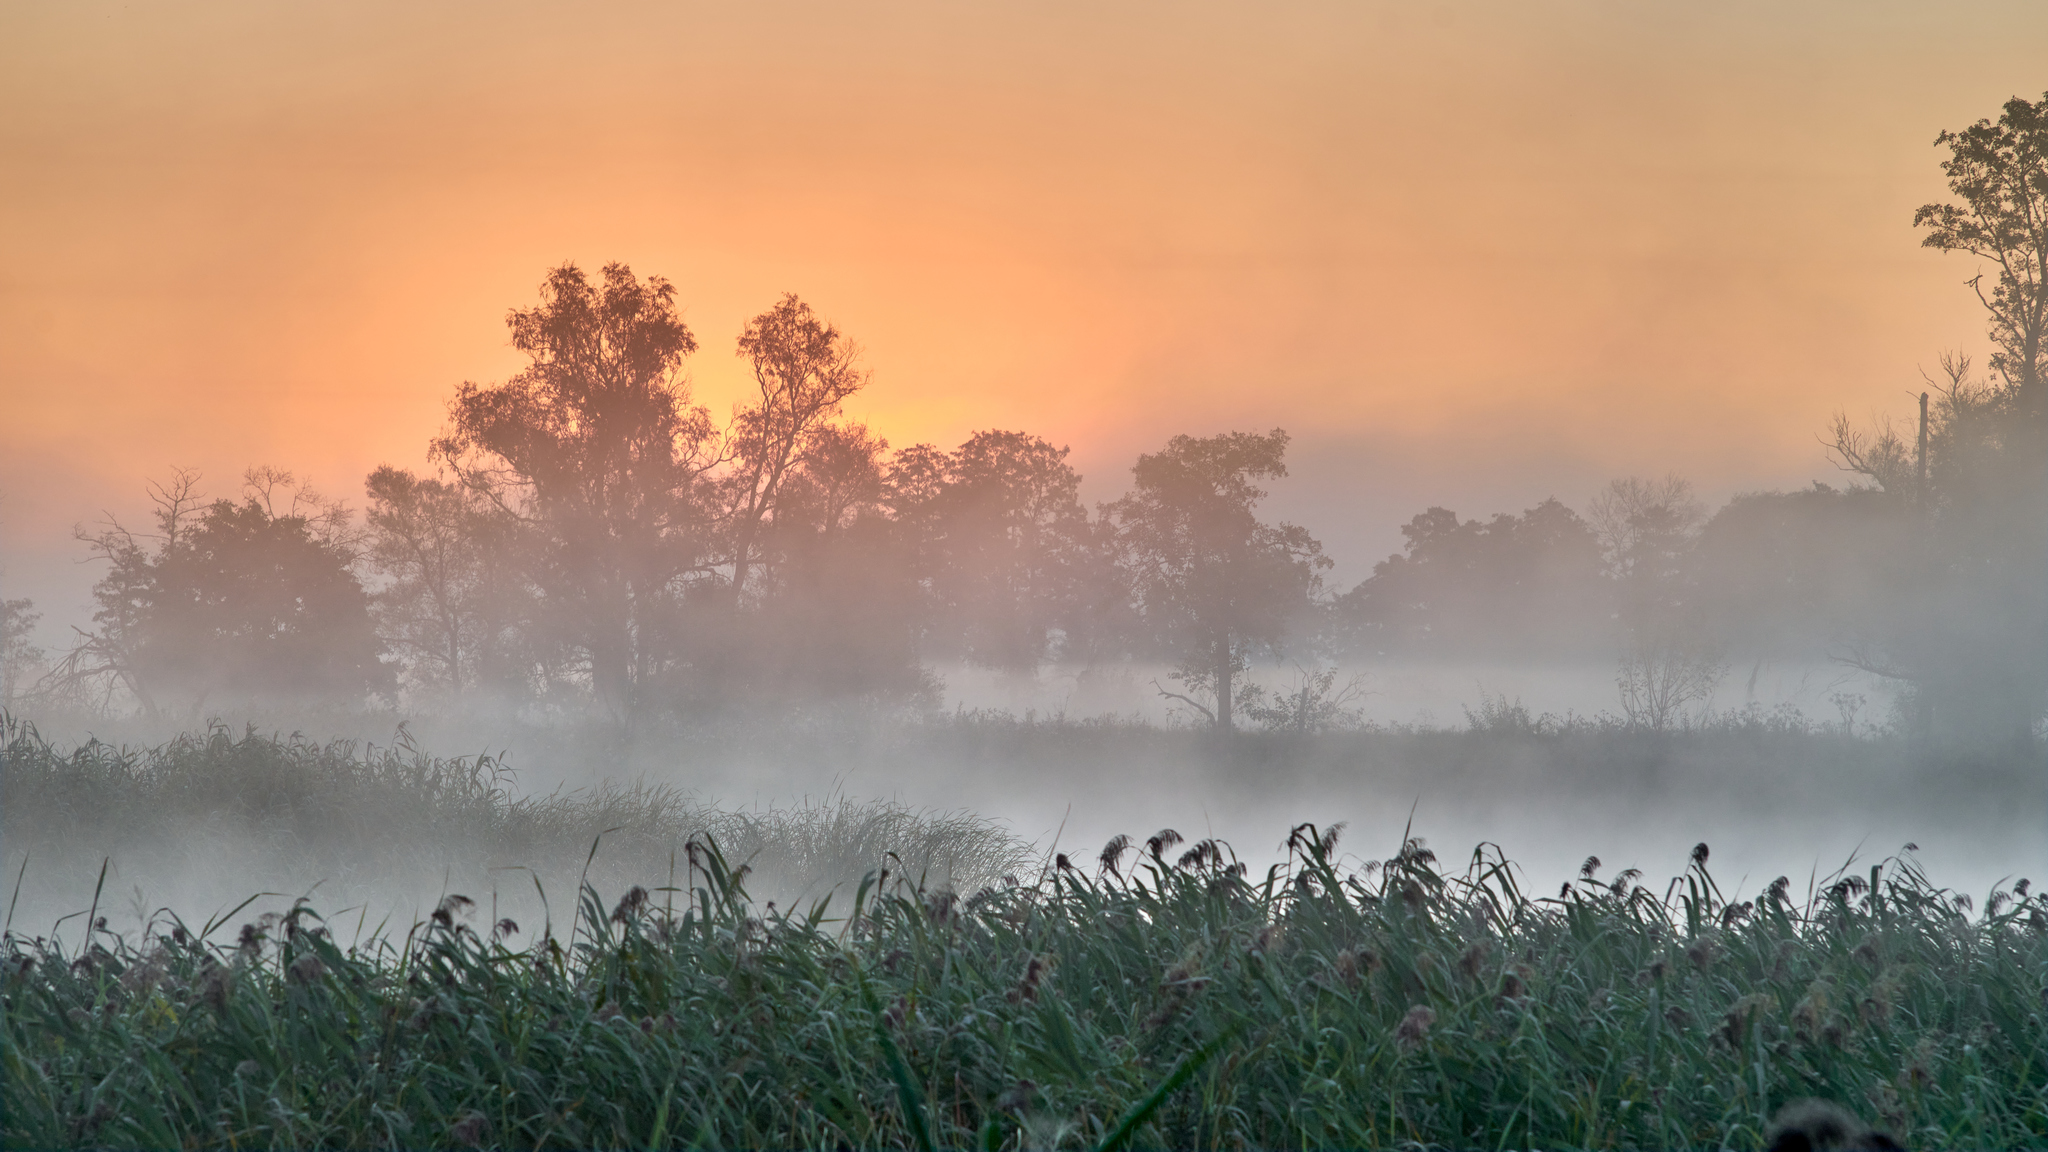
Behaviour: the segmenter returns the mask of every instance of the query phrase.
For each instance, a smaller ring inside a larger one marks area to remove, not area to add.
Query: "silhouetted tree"
[[[705,409],[691,406],[681,364],[697,343],[676,309],[672,284],[657,276],[642,282],[624,264],[612,263],[595,285],[572,263],[554,269],[542,283],[540,305],[508,315],[513,346],[531,358],[530,367],[500,386],[463,384],[450,408],[451,425],[434,450],[471,489],[490,498],[523,527],[526,573],[540,594],[540,613],[587,662],[596,698],[617,715],[630,716],[639,705],[638,688],[677,654],[657,642],[693,577],[703,576],[707,544],[696,482],[717,460],[715,432]]]
[[[1213,709],[1181,693],[1167,693],[1204,712],[1219,729],[1233,727],[1233,681],[1256,648],[1278,646],[1291,622],[1306,612],[1329,561],[1306,530],[1290,524],[1267,525],[1256,518],[1255,505],[1266,494],[1254,481],[1285,476],[1286,432],[1276,429],[1267,434],[1232,433],[1206,438],[1176,436],[1158,453],[1141,456],[1134,468],[1135,490],[1108,508],[1142,617],[1157,638],[1181,658],[1174,677],[1187,688],[1212,696]]]
[[[750,573],[757,561],[763,528],[774,516],[786,481],[840,411],[842,402],[865,385],[868,376],[857,364],[858,348],[832,326],[818,319],[811,307],[790,293],[766,312],[750,321],[738,340],[738,353],[748,359],[759,391],[759,401],[736,412],[728,436],[733,468],[719,481],[730,541],[731,589],[736,603],[745,597]]]
[[[2008,100],[2000,119],[1936,137],[1951,153],[1941,166],[1959,203],[1924,205],[1913,216],[1926,246],[1970,253],[1994,265],[1988,289],[1983,271],[1968,282],[1987,312],[1995,380],[1974,379],[1965,356],[1943,356],[1945,382],[1933,384],[1924,487],[1919,480],[1918,447],[1885,425],[1864,434],[1838,415],[1830,447],[1840,464],[1874,481],[1916,527],[1910,602],[1874,626],[1848,659],[1906,685],[1917,727],[1967,739],[2026,742],[2048,709],[2048,521],[2048,385],[2042,381],[2048,331],[2048,93],[2040,103]]]
[[[2018,410],[2035,421],[2048,420],[2048,402],[2043,401],[2043,375],[2048,362],[2048,186],[2048,92],[2038,104],[2016,97],[2007,102],[1996,124],[1985,119],[1960,132],[1943,131],[1935,142],[1951,149],[1941,168],[1960,203],[1929,203],[1915,211],[1914,225],[1927,229],[1922,246],[1971,253],[1995,265],[1995,279],[1987,293],[1981,273],[1968,282],[1990,315],[1990,337],[1996,349],[1989,366],[2016,389]]]
[[[1914,568],[1916,522],[1892,495],[1866,486],[1842,490],[1818,483],[1804,490],[1741,494],[1717,511],[1702,528],[1689,560],[1689,586],[1707,630],[1732,648],[1758,657],[1819,655],[1849,650],[1868,639],[1873,628],[1909,610]]]
[[[158,534],[139,535],[114,522],[99,532],[81,535],[111,568],[95,587],[97,630],[86,633],[58,671],[59,678],[118,680],[151,713],[163,713],[172,700],[188,701],[187,715],[224,696],[237,701],[358,700],[394,687],[369,615],[369,598],[351,569],[355,560],[347,513],[275,469],[251,469],[242,502],[199,499],[195,473],[181,473],[168,485],[153,486]],[[280,490],[291,493],[291,501],[279,509]]]
[[[1705,507],[1693,496],[1690,483],[1674,474],[1658,480],[1630,477],[1613,480],[1590,500],[1587,519],[1600,545],[1607,574],[1613,583],[1622,624],[1633,631],[1669,628],[1684,601],[1688,554],[1707,516]]]

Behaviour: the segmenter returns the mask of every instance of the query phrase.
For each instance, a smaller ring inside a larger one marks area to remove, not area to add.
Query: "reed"
[[[4,1133],[9,1146],[796,1147],[1760,1147],[1778,1110],[1804,1097],[1833,1101],[1918,1148],[2039,1146],[2048,1139],[2048,1031],[2043,1025],[2048,909],[2023,881],[1975,903],[1933,884],[1906,853],[1799,894],[1783,879],[1745,897],[1721,890],[1701,844],[1680,874],[1652,887],[1589,860],[1575,882],[1537,894],[1491,845],[1450,866],[1415,838],[1377,862],[1339,856],[1338,830],[1299,827],[1283,863],[1252,877],[1224,843],[1120,838],[1087,862],[1056,856],[1042,872],[957,893],[878,869],[849,894],[775,912],[755,904],[715,835],[687,839],[675,883],[604,894],[588,884],[543,924],[490,924],[453,898],[409,930],[343,945],[306,903],[280,916],[190,925],[165,912],[136,934],[110,933],[88,912],[41,938],[6,937]]]

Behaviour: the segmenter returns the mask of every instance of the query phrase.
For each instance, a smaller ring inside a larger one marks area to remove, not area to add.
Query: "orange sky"
[[[875,382],[854,408],[896,444],[1014,426],[1072,445],[1095,499],[1115,496],[1132,457],[1174,433],[1283,426],[1297,434],[1297,468],[1274,502],[1326,538],[1355,581],[1410,514],[1434,502],[1477,516],[1556,495],[1576,505],[1606,476],[1676,468],[1712,495],[1832,476],[1814,438],[1833,411],[1898,410],[1941,348],[1983,349],[1967,259],[1918,250],[1910,211],[1942,193],[1932,137],[2048,87],[2048,4],[1522,2],[685,4],[65,4],[0,6],[0,589],[72,613],[83,586],[69,527],[106,509],[137,516],[143,479],[192,464],[223,494],[252,462],[292,467],[359,504],[361,475],[382,461],[418,466],[454,385],[515,371],[502,320],[553,263],[621,261],[674,280],[704,347],[691,365],[701,399],[723,413],[744,383],[731,345],[744,319],[794,290],[864,344]]]

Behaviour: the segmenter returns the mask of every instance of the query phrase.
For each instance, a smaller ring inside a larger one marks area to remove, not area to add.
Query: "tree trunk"
[[[1215,643],[1216,665],[1216,724],[1219,730],[1229,730],[1233,729],[1232,706],[1232,685],[1233,664],[1229,639],[1226,634]]]

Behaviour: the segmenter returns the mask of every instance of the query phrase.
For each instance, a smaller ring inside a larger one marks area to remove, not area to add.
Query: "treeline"
[[[1991,315],[1990,374],[1950,356],[1910,435],[1837,421],[1830,445],[1850,484],[1740,496],[1711,514],[1680,478],[1615,480],[1578,512],[1553,499],[1481,522],[1431,507],[1402,529],[1407,545],[1350,590],[1324,587],[1329,561],[1306,528],[1259,518],[1262,484],[1285,475],[1286,432],[1178,436],[1135,462],[1129,494],[1089,510],[1065,449],[1024,431],[981,431],[951,450],[924,443],[897,449],[843,410],[871,379],[854,343],[792,294],[751,320],[735,341],[758,390],[721,422],[692,399],[684,364],[699,348],[667,281],[612,263],[593,279],[571,263],[548,272],[537,305],[509,313],[512,343],[530,362],[509,381],[458,388],[426,475],[385,465],[369,475],[360,518],[270,468],[251,471],[239,499],[205,499],[189,472],[154,486],[154,533],[112,524],[79,535],[106,565],[92,630],[31,682],[30,604],[6,604],[5,693],[190,715],[231,701],[386,698],[412,705],[596,711],[621,719],[833,696],[930,697],[935,661],[1030,672],[1044,664],[1143,660],[1173,666],[1160,691],[1222,728],[1242,716],[1324,715],[1342,695],[1323,661],[1404,656],[1618,659],[1617,685],[1627,717],[1661,728],[1709,693],[1731,658],[1832,657],[1898,682],[1915,728],[2029,736],[2048,704],[2048,424],[2040,394],[2048,300],[2048,102],[2011,101],[2001,120],[1942,137],[1957,203],[1921,209],[1926,244],[1997,260],[1998,283],[1973,282]],[[1244,680],[1254,661],[1278,656],[1303,664],[1294,700],[1276,701]]]

